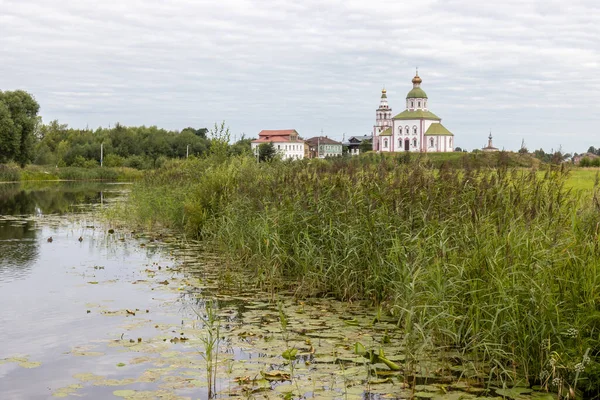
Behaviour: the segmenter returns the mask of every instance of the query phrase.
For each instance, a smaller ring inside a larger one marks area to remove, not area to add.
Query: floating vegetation
[[[52,394],[53,397],[62,398],[76,395],[76,391],[83,388],[83,385],[79,384],[71,384],[71,385],[54,390]]]
[[[14,356],[16,357],[12,357],[1,359],[0,360],[0,364],[15,363],[20,366],[20,367],[29,369],[34,368],[40,367],[42,364],[41,362],[33,361],[29,361],[29,357],[27,356]]]

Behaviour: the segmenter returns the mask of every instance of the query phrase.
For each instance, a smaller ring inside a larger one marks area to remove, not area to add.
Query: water
[[[185,242],[167,232],[139,233],[115,221],[101,221],[101,211],[117,204],[127,195],[129,185],[109,184],[50,184],[30,186],[0,185],[0,400],[66,397],[151,399],[208,398],[210,393],[219,398],[327,398],[354,399],[413,398],[418,391],[426,398],[445,398],[448,390],[455,392],[452,398],[469,398],[483,394],[477,372],[455,365],[462,355],[446,350],[443,356],[434,348],[408,349],[396,321],[359,302],[350,304],[327,299],[297,299],[288,294],[253,288],[254,279],[204,249],[202,244]],[[357,342],[378,355],[382,348],[392,367],[381,362],[371,364],[355,351]],[[405,362],[408,356],[418,357],[409,368]],[[293,362],[285,359],[286,352],[294,351]],[[213,318],[208,317],[207,306],[216,311]],[[207,353],[210,342],[216,350]],[[462,383],[454,385],[459,375]]]

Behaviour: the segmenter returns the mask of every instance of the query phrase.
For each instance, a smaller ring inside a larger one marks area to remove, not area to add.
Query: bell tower
[[[387,99],[387,92],[385,88],[383,88],[381,96],[380,104],[376,112],[376,118],[375,131],[376,135],[388,128],[392,126],[392,109],[389,107]]]

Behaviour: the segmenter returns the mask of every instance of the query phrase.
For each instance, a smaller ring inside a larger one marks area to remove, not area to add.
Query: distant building
[[[492,136],[491,131],[488,138],[488,144],[487,146],[482,148],[482,151],[485,152],[498,152],[499,150],[499,149],[494,147],[492,143]]]
[[[305,140],[309,147],[309,158],[322,158],[329,157],[342,156],[342,143],[331,139],[326,136],[318,136]]]
[[[258,147],[264,143],[273,143],[276,151],[283,159],[303,159],[305,156],[305,145],[304,141],[300,139],[298,132],[295,130],[262,130],[259,134],[259,138],[251,142],[251,147],[254,153],[258,155]]]
[[[583,154],[575,155],[573,158],[573,163],[577,165],[579,165],[584,158],[586,158],[590,160],[593,160],[599,157],[599,156],[593,153],[587,152]]]
[[[360,147],[362,142],[366,141],[370,143],[372,138],[371,136],[367,135],[363,136],[353,136],[348,139],[348,141],[343,143],[343,146],[348,148],[348,151],[350,155],[356,155],[360,154]]]
[[[379,107],[376,111],[376,123],[372,130],[373,150],[377,152],[396,152],[400,151],[423,152],[452,152],[454,148],[454,135],[441,124],[441,119],[428,110],[428,97],[420,86],[422,81],[417,72],[416,76],[412,79],[413,87],[406,96],[406,109],[392,118],[392,110],[387,101],[387,92],[383,88]]]

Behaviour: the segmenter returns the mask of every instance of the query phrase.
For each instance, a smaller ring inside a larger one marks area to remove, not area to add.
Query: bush
[[[21,175],[20,168],[15,164],[0,164],[0,182],[16,182],[21,179]]]

